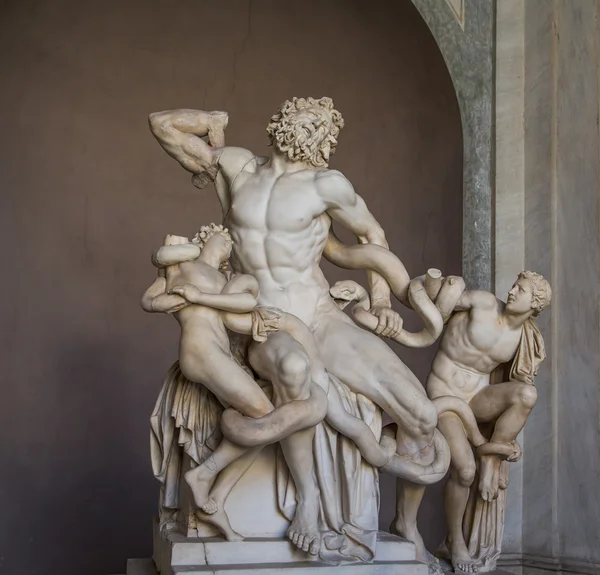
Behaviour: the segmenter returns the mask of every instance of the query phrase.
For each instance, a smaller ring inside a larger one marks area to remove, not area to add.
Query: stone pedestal
[[[360,563],[333,565],[314,560],[294,547],[285,539],[248,539],[238,542],[227,542],[217,538],[207,538],[202,540],[195,538],[187,538],[179,534],[171,534],[167,540],[160,539],[155,528],[154,561],[146,560],[128,560],[127,575],[209,575],[274,575],[289,572],[295,575],[428,575],[428,569],[426,565],[415,560],[415,550],[413,544],[398,537],[384,533],[379,533],[375,559],[372,563]]]

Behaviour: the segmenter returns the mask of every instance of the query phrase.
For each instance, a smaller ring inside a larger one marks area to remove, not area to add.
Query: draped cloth
[[[479,473],[475,478],[471,489],[463,523],[463,529],[470,556],[474,559],[482,563],[484,571],[491,571],[496,569],[498,559],[501,553],[507,496],[507,489],[510,465],[509,461],[502,461],[500,467],[500,486],[497,499],[490,501],[483,500],[478,488]]]
[[[179,501],[181,470],[184,454],[188,455],[197,465],[212,453],[222,438],[219,423],[223,408],[214,395],[206,388],[185,378],[181,371],[177,360],[171,367],[167,373],[153,412],[150,419],[151,432],[150,437],[151,458],[153,473],[161,484],[160,509],[161,514],[160,523],[172,518],[179,509]]]
[[[260,306],[251,311],[252,319],[252,337],[255,341],[260,343],[266,341],[268,334],[277,331],[279,328],[279,321],[282,315],[281,311],[277,308]]]
[[[511,366],[509,374],[509,381],[518,381],[523,383],[534,384],[534,377],[537,376],[540,364],[546,357],[543,338],[539,329],[533,317],[527,320],[523,326],[519,345]]]

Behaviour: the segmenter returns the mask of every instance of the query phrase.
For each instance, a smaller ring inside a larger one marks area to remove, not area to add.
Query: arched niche
[[[6,474],[6,493],[26,489],[27,502],[12,501],[2,510],[12,533],[5,543],[14,552],[4,560],[5,572],[78,571],[116,572],[134,548],[142,556],[150,556],[149,519],[155,510],[157,485],[149,470],[146,448],[148,417],[164,374],[177,354],[177,322],[142,314],[137,302],[154,277],[148,256],[166,233],[191,234],[201,225],[221,218],[215,194],[192,187],[187,174],[161,151],[147,129],[147,113],[175,107],[226,109],[230,114],[227,142],[267,153],[265,125],[281,101],[296,95],[332,96],[348,121],[331,166],[345,172],[387,231],[391,247],[416,274],[432,264],[456,274],[461,269],[463,140],[459,107],[446,65],[423,20],[409,0],[306,0],[300,3],[277,0],[180,1],[176,2],[64,0],[54,4],[8,0],[2,27],[6,46],[2,106],[12,111],[1,131],[6,198],[11,210],[4,231],[22,239],[18,246],[29,265],[21,269],[10,318],[11,345],[3,348],[5,372],[15,374],[3,400],[11,408],[4,421],[12,452],[28,455],[34,445],[42,445],[41,457],[28,457],[27,474],[15,465]],[[24,533],[30,531],[33,516],[53,556],[33,553]],[[405,354],[407,362],[421,379],[429,366],[427,351]],[[81,505],[62,505],[84,488],[93,495]],[[30,424],[22,426],[21,413],[27,413]],[[73,525],[85,525],[73,539]],[[381,505],[393,508],[392,497]]]
[[[463,222],[463,274],[469,287],[490,290],[493,284],[493,201],[494,83],[495,0],[412,0],[430,29],[440,49],[453,81],[460,107],[463,130],[464,154]]]

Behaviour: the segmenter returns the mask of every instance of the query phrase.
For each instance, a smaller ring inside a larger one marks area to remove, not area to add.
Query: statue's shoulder
[[[314,180],[318,188],[323,191],[336,191],[338,192],[346,190],[353,191],[353,187],[349,180],[340,171],[331,169],[323,169],[315,172]]]
[[[318,171],[315,175],[315,183],[320,197],[327,202],[335,206],[344,204],[355,201],[356,194],[352,185],[348,179],[338,170],[325,169]]]
[[[502,301],[497,298],[493,293],[486,291],[478,291],[470,292],[471,296],[471,316],[476,321],[486,321],[493,320],[494,322],[502,315],[505,305]]]
[[[255,171],[258,166],[263,164],[268,159],[259,157],[249,150],[241,147],[225,146],[219,155],[218,161],[221,170],[229,178],[234,178],[242,171]]]
[[[320,169],[315,171],[315,180],[321,182],[329,182],[350,183],[348,179],[344,175],[341,171],[333,169],[326,168],[324,169]]]

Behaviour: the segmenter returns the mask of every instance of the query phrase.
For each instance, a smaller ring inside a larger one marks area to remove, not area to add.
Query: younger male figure
[[[478,487],[484,500],[489,501],[497,497],[500,464],[503,459],[514,460],[520,458],[520,450],[515,440],[536,402],[537,393],[532,381],[545,357],[543,338],[533,318],[551,303],[551,289],[549,284],[539,273],[523,271],[508,294],[506,305],[492,294],[484,291],[465,291],[443,335],[426,386],[430,399],[451,395],[462,399],[469,404],[478,422],[494,424],[489,442],[476,449],[475,453],[480,460],[480,481]],[[450,477],[446,487],[445,502],[449,530],[447,544],[454,568],[466,572],[476,572],[479,566],[470,557],[463,534],[463,519],[476,470],[475,457],[460,420],[453,413],[445,413],[440,416],[438,425],[450,447],[452,459]],[[512,360],[508,381],[490,385],[490,375],[498,366]]]

